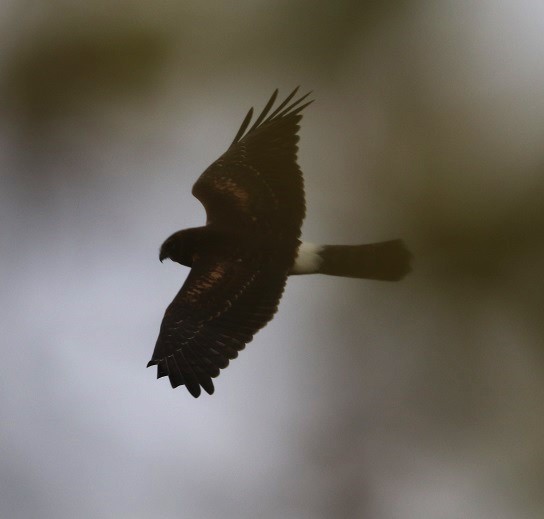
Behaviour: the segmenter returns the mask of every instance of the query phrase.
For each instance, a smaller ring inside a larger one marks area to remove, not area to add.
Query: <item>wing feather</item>
[[[295,115],[305,107],[312,103],[313,100],[305,104],[301,107],[295,110],[295,107],[299,105],[305,99],[312,93],[309,92],[303,96],[282,111],[278,114],[273,116],[270,120],[279,119],[289,114],[291,116]]]
[[[277,97],[278,93],[278,89],[276,89],[273,93],[271,97],[265,106],[263,110],[254,123],[248,132],[249,133],[256,129],[261,123],[269,112],[275,101]]]
[[[251,107],[244,119],[231,145],[237,142],[245,132],[251,121],[253,114],[253,107]]]
[[[298,85],[285,100],[281,103],[280,104],[270,116],[268,120],[269,120],[273,119],[276,115],[282,111],[282,110],[296,94],[298,91],[300,87]]]
[[[253,111],[248,114],[229,149],[202,174],[193,187],[193,195],[199,199],[206,209],[208,223],[239,228],[252,229],[256,232],[281,232],[283,238],[289,237],[293,246],[298,245],[294,240],[299,237],[300,229],[305,213],[304,188],[302,174],[297,162],[299,123],[302,117],[300,113],[311,101],[301,105],[309,93],[291,102],[297,92],[298,87],[268,116],[278,96],[276,90],[255,122],[246,133]]]
[[[194,397],[199,397],[202,388],[211,395],[214,390],[212,379],[218,376],[221,369],[225,368],[252,339],[255,333],[267,324],[276,312],[286,282],[288,268],[278,271],[274,261],[261,261],[260,267],[253,267],[257,275],[247,276],[237,263],[233,262],[224,283],[216,286],[216,292],[223,290],[224,300],[230,300],[230,304],[224,304],[210,317],[203,297],[201,302],[192,302],[187,305],[186,293],[193,285],[199,283],[202,276],[210,269],[209,265],[194,265],[186,282],[165,313],[153,355],[148,365],[158,365],[161,372],[169,377],[172,388],[184,384]],[[234,287],[244,286],[240,291]]]

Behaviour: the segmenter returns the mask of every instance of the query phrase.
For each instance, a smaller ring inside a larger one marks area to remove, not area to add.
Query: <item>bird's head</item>
[[[192,238],[191,228],[186,230],[178,231],[165,240],[160,249],[159,258],[162,263],[166,258],[186,266],[191,267],[194,259],[194,241]]]

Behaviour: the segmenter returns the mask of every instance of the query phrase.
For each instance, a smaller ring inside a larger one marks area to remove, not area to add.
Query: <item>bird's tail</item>
[[[386,242],[358,245],[327,245],[319,246],[303,243],[299,249],[299,254],[290,274],[298,274],[319,273],[338,276],[390,281],[396,281],[402,279],[411,269],[410,264],[412,255],[405,246],[402,240],[392,240]]]

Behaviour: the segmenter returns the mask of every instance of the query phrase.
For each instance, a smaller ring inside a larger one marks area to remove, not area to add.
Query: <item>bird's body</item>
[[[166,310],[150,365],[157,365],[158,377],[168,376],[173,388],[184,384],[193,396],[198,397],[203,387],[210,395],[214,390],[212,380],[275,314],[288,276],[292,274],[324,273],[349,277],[389,280],[401,279],[408,271],[410,256],[400,240],[367,245],[347,246],[319,246],[300,241],[300,230],[305,214],[303,179],[296,160],[300,112],[310,103],[302,104],[307,95],[288,105],[297,89],[269,115],[277,95],[277,90],[251,128],[247,130],[252,114],[250,110],[229,149],[202,174],[193,187],[193,193],[205,206],[207,218],[206,226],[179,231],[168,238],[161,247],[160,260],[168,258],[192,268],[182,288]]]

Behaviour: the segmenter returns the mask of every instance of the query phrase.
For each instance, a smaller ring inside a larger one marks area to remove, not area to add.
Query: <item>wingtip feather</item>
[[[231,144],[232,146],[244,137],[265,123],[290,115],[296,115],[314,101],[312,100],[300,106],[299,105],[313,92],[310,91],[289,105],[290,102],[298,92],[300,87],[298,85],[269,115],[269,113],[278,96],[279,90],[275,89],[272,95],[260,114],[251,127],[247,130],[253,116],[253,108],[250,109]]]
[[[231,146],[239,141],[242,136],[245,132],[247,128],[251,121],[253,114],[253,107],[251,107],[244,119],[236,135],[231,144]]]
[[[248,131],[248,133],[252,131],[260,125],[262,121],[263,121],[275,102],[279,91],[275,89],[272,95],[260,114],[251,127]]]

